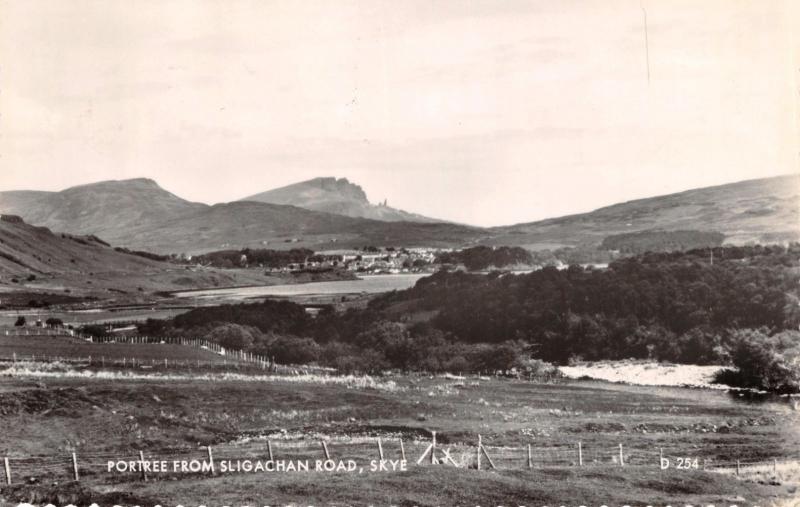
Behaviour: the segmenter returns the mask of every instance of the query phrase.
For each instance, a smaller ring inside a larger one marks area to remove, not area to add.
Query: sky
[[[362,186],[371,200],[430,216],[482,226],[517,223],[589,210],[620,201],[746,179],[798,172],[798,33],[800,11],[791,0],[552,0],[191,1],[163,0],[0,0],[0,189],[56,190],[100,180],[148,177],[182,198],[209,203],[232,201],[265,190],[320,176],[346,177]]]

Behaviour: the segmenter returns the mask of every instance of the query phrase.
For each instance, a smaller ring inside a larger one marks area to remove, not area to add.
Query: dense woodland
[[[678,253],[653,253],[617,260],[604,270],[574,266],[561,270],[549,267],[523,275],[492,273],[487,275],[442,271],[420,280],[413,288],[377,296],[365,309],[344,312],[324,311],[314,318],[294,303],[272,301],[197,309],[167,321],[149,321],[141,331],[152,333],[207,335],[226,346],[250,349],[288,363],[317,362],[349,370],[374,371],[389,368],[441,371],[481,371],[531,367],[539,360],[563,364],[573,360],[644,358],[683,363],[741,363],[763,351],[763,359],[788,362],[788,385],[771,379],[769,387],[779,391],[794,382],[800,385],[800,333],[796,332],[800,324],[800,244],[788,247],[720,247],[709,249]],[[758,373],[739,380],[744,384],[761,386]]]
[[[503,246],[499,247],[478,246],[455,251],[442,253],[438,255],[436,261],[442,264],[464,265],[470,271],[484,270],[491,267],[499,268],[516,265],[530,265],[533,260],[531,253],[523,248]]]
[[[294,264],[304,263],[309,261],[322,259],[316,257],[313,250],[302,248],[286,250],[256,249],[245,248],[238,250],[224,250],[212,252],[196,256],[191,261],[222,268],[244,267],[250,265],[271,268],[282,268]]]

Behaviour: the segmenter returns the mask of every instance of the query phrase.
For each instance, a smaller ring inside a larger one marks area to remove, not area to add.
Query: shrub
[[[48,318],[45,322],[48,327],[58,327],[63,326],[63,321],[60,319],[50,317],[52,318]]]
[[[208,339],[228,349],[233,349],[242,350],[250,348],[256,341],[260,334],[258,330],[253,327],[227,323],[216,327],[208,334]]]
[[[759,330],[746,329],[733,332],[731,337],[730,356],[736,371],[724,370],[717,378],[717,382],[724,382],[737,387],[753,388],[772,392],[783,393],[800,392],[800,333],[796,331],[788,331],[770,336]]]
[[[277,362],[281,364],[304,364],[314,362],[318,360],[321,352],[321,348],[313,339],[290,336],[283,336],[275,338],[267,347],[266,351],[268,355],[274,357]]]
[[[26,318],[23,316],[19,316],[16,320],[14,325],[17,327],[21,327],[26,325]]]

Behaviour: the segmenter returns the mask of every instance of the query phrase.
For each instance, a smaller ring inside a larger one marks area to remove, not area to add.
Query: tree
[[[23,316],[19,316],[16,320],[14,325],[17,327],[22,327],[26,325],[26,318]]]
[[[211,341],[217,343],[227,349],[243,350],[251,347],[254,343],[259,333],[257,329],[247,326],[236,324],[226,323],[216,327],[209,333],[208,338]]]
[[[48,327],[59,327],[63,326],[63,322],[61,319],[50,317],[52,318],[48,318],[45,322]]]
[[[800,342],[800,334],[796,331],[787,331],[770,337],[760,330],[746,329],[734,331],[732,338],[733,344],[731,352],[731,360],[738,370],[734,375],[729,374],[739,387],[750,387],[774,392],[787,393],[800,391]]]

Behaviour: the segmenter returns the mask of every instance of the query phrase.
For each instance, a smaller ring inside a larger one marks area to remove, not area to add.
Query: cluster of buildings
[[[397,249],[390,247],[386,248],[371,248],[363,250],[330,250],[315,252],[314,256],[301,263],[293,263],[281,269],[285,271],[296,271],[308,269],[318,269],[341,268],[356,272],[378,274],[394,274],[432,271],[438,253],[451,250],[420,247],[421,248],[405,248]]]

